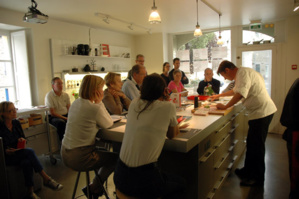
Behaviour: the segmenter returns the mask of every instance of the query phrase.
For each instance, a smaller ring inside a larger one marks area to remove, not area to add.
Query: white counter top
[[[218,115],[197,116],[192,114],[191,111],[193,108],[193,106],[189,106],[184,110],[176,112],[178,116],[193,116],[187,123],[189,123],[189,127],[187,127],[191,130],[186,132],[182,130],[179,135],[171,140],[166,138],[164,149],[176,151],[181,152],[187,152],[204,139],[216,128],[218,127],[220,123],[225,121],[229,119],[233,115],[237,112],[241,110],[242,106],[241,104],[235,106],[231,112],[224,116]],[[118,142],[122,142],[125,130],[126,119],[123,119],[119,122],[115,123],[113,127],[109,129],[105,129],[101,130],[101,137],[106,140],[114,141]]]

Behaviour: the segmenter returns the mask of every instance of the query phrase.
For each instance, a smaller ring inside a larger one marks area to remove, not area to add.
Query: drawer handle
[[[213,148],[217,148],[221,146],[226,140],[226,138],[227,140],[230,135],[228,134],[225,138],[224,137],[218,145],[214,145],[216,146]]]
[[[212,150],[214,151],[208,152],[204,155],[205,156],[200,159],[200,163],[205,163],[215,151],[216,150]]]
[[[222,158],[220,164],[219,162],[218,166],[214,167],[214,169],[219,169],[222,165],[229,155],[231,153],[227,153],[225,156],[225,157]]]
[[[234,145],[232,145],[228,150],[228,152],[232,152],[234,148]]]

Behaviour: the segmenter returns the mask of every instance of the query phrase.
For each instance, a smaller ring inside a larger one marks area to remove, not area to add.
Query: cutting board
[[[210,107],[210,109],[208,113],[210,114],[217,115],[226,115],[234,108],[232,107],[231,107],[225,110],[221,110],[216,108],[217,107]]]

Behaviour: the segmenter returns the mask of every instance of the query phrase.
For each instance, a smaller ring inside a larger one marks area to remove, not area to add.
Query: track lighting
[[[103,18],[103,21],[108,24],[110,24],[110,21],[108,16],[107,16]]]
[[[133,28],[133,24],[131,24],[127,27],[131,30],[135,30]]]

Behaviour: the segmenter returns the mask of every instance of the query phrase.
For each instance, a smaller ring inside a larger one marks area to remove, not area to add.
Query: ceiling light
[[[127,27],[131,30],[135,30],[133,28],[133,24],[131,24]]]
[[[38,23],[42,24],[47,23],[48,19],[48,16],[44,14],[37,9],[37,3],[33,0],[31,0],[31,7],[28,7],[29,11],[24,15],[23,20],[25,22],[34,23]]]
[[[148,34],[152,34],[151,30],[150,28],[147,32]]]
[[[221,19],[221,14],[219,14],[219,36],[217,42],[218,45],[223,45],[224,42],[223,41],[221,35],[221,22],[220,17]]]
[[[157,10],[157,7],[155,5],[155,0],[153,0],[153,4],[152,11],[149,17],[149,20],[150,24],[154,24],[161,23],[161,19],[159,14]]]
[[[103,21],[108,24],[110,24],[110,21],[108,16],[107,15],[104,19],[103,17]]]
[[[202,32],[198,23],[198,0],[196,0],[197,4],[197,23],[196,28],[194,32],[194,37],[198,37],[202,35]]]
[[[294,0],[294,9],[293,10],[294,12],[298,10],[299,8],[299,0]]]

